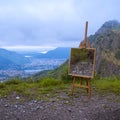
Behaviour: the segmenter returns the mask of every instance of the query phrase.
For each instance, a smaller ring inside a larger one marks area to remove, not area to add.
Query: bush
[[[46,78],[40,81],[40,86],[45,87],[54,86],[59,85],[63,83],[61,80],[57,80],[53,78]]]
[[[11,79],[5,82],[5,84],[9,85],[14,84],[16,85],[22,83],[20,82],[22,81],[17,78],[13,78],[15,79]]]
[[[115,55],[116,58],[119,59],[120,59],[120,50],[118,50]]]
[[[0,83],[0,89],[2,89],[6,87],[5,83]]]
[[[65,66],[65,67],[62,73],[61,74],[61,78],[64,83],[66,83],[71,82],[72,78],[72,76],[68,75],[68,66]]]

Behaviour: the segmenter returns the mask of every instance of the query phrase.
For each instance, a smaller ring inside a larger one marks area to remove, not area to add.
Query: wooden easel
[[[76,87],[85,88],[87,91],[88,96],[90,97],[91,96],[91,92],[90,87],[91,89],[90,85],[90,82],[91,78],[86,76],[87,77],[80,77],[81,79],[80,80],[80,84],[75,84],[76,78],[76,76],[73,76],[72,87],[72,95],[74,91],[75,86]],[[80,43],[79,48],[85,48],[86,50],[87,44],[86,43],[87,39],[87,35],[88,25],[88,21],[86,21],[85,33],[84,37],[84,41]],[[83,85],[83,80],[82,80],[84,78],[86,83],[87,84]],[[91,48],[91,45],[89,41],[88,46],[88,48]],[[93,72],[94,72],[94,71],[93,70]]]

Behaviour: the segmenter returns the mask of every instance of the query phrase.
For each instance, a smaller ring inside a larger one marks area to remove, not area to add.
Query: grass
[[[28,96],[32,97],[33,95],[33,97],[37,96],[41,94],[45,94],[49,93],[53,92],[52,93],[56,91],[56,90],[65,89],[66,89],[66,84],[63,84],[65,83],[61,80],[57,80],[53,78],[46,78],[35,81],[31,80],[32,79],[24,81],[23,81],[17,78],[13,79],[12,79],[6,82],[0,83],[0,96],[5,96],[9,95],[13,93],[15,93],[22,96]]]
[[[96,88],[97,91],[102,93],[107,92],[107,93],[110,92],[108,93],[120,94],[120,76],[111,76],[113,77],[105,78],[101,78],[100,80],[100,78],[96,80],[93,80],[93,83],[92,83]]]
[[[57,86],[63,84],[63,81],[54,79],[55,78],[45,78],[47,79],[42,79],[44,80],[40,81],[39,85],[42,87],[44,87]]]
[[[41,99],[43,97],[43,93],[45,96],[45,94],[54,95],[55,93],[59,93],[61,91],[66,92],[67,90],[68,92],[71,85],[71,81],[70,83],[67,78],[67,80],[60,80],[53,78],[42,78],[36,81],[32,80],[32,78],[29,80],[24,80],[24,81],[17,78],[4,82],[0,83],[0,97],[1,97],[7,96],[14,93],[17,95],[26,97],[32,99],[36,98],[34,97]],[[112,77],[107,78],[103,78],[95,77],[92,81],[92,87],[94,86],[96,91],[99,93],[113,93],[119,95],[120,95],[120,76],[114,76]],[[94,88],[93,91],[94,93]]]

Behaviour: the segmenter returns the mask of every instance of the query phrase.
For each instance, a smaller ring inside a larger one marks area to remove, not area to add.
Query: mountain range
[[[68,47],[59,47],[57,48],[56,48],[47,52],[48,53],[44,53],[32,52],[21,52],[22,55],[26,56],[30,56],[34,58],[39,58],[37,59],[43,58],[56,59],[61,59],[62,57],[62,59],[66,58],[64,59],[69,58],[70,52],[70,48]]]
[[[0,48],[0,70],[9,69],[14,69],[18,70],[22,69],[24,65],[32,62],[36,59],[46,58],[49,59],[68,59],[69,57],[70,52],[70,48],[60,47],[61,48],[57,48],[53,50],[51,50],[44,54],[43,53],[31,52],[26,52],[18,53],[11,51],[9,51],[5,49]],[[31,58],[31,59],[28,57],[24,57],[26,56],[30,56]]]

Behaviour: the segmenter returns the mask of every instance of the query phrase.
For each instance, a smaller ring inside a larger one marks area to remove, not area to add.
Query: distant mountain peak
[[[113,30],[120,30],[120,22],[119,22],[116,20],[111,20],[106,22],[100,27],[102,28],[98,29],[99,30],[95,33],[97,34],[101,34],[105,32],[107,32]]]
[[[111,20],[106,22],[105,22],[102,27],[111,28],[115,28],[119,26],[120,26],[120,23],[116,20]]]

